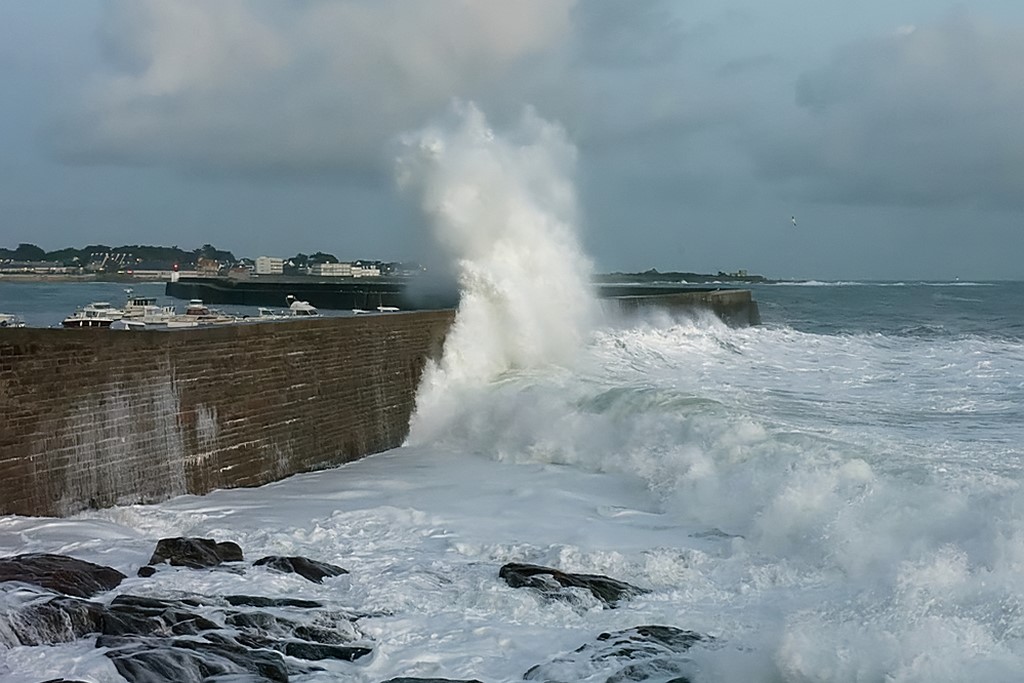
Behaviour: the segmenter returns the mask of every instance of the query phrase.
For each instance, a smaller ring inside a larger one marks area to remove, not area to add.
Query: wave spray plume
[[[427,438],[475,388],[486,384],[505,371],[570,363],[581,345],[597,307],[589,277],[593,267],[580,248],[576,235],[578,211],[572,178],[577,152],[560,126],[543,120],[532,109],[526,108],[515,128],[500,135],[490,128],[483,113],[473,104],[456,102],[444,122],[405,137],[397,166],[398,186],[417,195],[439,243],[454,260],[461,289],[457,318],[447,337],[441,361],[427,366],[417,396],[417,407],[410,428],[410,442]]]

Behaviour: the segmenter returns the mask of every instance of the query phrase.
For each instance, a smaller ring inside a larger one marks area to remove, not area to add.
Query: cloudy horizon
[[[740,270],[781,278],[852,279],[1023,279],[1024,134],[1018,118],[1024,109],[1024,7],[1006,0],[983,0],[967,5],[916,0],[897,4],[875,0],[851,6],[784,0],[769,6],[757,2],[568,0],[479,1],[317,0],[283,4],[265,0],[0,1],[0,112],[1,247],[29,241],[48,249],[97,243],[197,246],[207,242],[246,255],[327,251],[345,258],[429,261],[432,249],[423,218],[395,187],[396,140],[442,117],[455,101],[473,101],[497,129],[508,130],[527,107],[562,127],[578,152],[576,179],[584,247],[600,271],[673,270],[707,272]]]

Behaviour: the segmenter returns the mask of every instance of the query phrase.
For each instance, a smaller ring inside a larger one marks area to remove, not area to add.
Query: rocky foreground
[[[314,600],[238,595],[183,595],[172,598],[110,593],[127,577],[118,570],[60,555],[28,554],[0,559],[0,588],[33,593],[21,606],[0,614],[0,648],[48,645],[92,638],[124,678],[133,683],[229,681],[286,682],[291,677],[324,669],[316,663],[331,660],[354,663],[373,654],[374,644],[359,628],[359,620],[372,615],[344,611]],[[524,680],[568,683],[597,675],[608,683],[635,681],[688,683],[689,660],[684,653],[697,643],[710,641],[708,636],[665,625],[645,625],[599,635],[595,640],[530,668],[523,675]],[[268,556],[247,564],[238,544],[199,538],[160,539],[149,563],[138,571],[142,577],[165,571],[225,570],[243,572],[252,566],[296,574],[314,583],[349,573],[342,567],[299,556]],[[605,576],[571,573],[531,564],[508,563],[496,575],[512,587],[536,591],[547,600],[576,600],[585,591],[611,609],[646,590]],[[443,683],[452,679],[394,678],[383,683]],[[63,678],[44,683],[75,683]]]

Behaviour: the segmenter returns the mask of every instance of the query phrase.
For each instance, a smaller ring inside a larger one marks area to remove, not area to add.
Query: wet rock
[[[192,639],[130,638],[114,636],[101,636],[97,641],[97,648],[107,648],[105,655],[112,660],[119,674],[132,683],[150,683],[154,681],[196,681],[215,680],[219,677],[247,675],[266,680],[284,683],[288,682],[288,670],[280,654],[266,650],[253,650],[226,642],[212,642]]]
[[[650,591],[602,575],[574,574],[543,566],[519,563],[508,563],[499,570],[499,577],[505,580],[512,587],[528,587],[539,591],[547,597],[565,599],[572,596],[563,589],[572,588],[580,588],[588,590],[597,598],[610,607],[615,607],[621,601]]]
[[[290,656],[306,660],[313,660],[334,659],[346,661],[353,661],[371,653],[371,648],[359,646],[345,646],[293,641],[284,644],[284,653]]]
[[[153,565],[166,562],[174,566],[183,566],[191,568],[205,568],[214,567],[222,563],[239,561],[243,560],[242,549],[234,542],[218,542],[212,539],[189,537],[172,538],[161,539],[148,564]]]
[[[180,601],[155,599],[129,595],[120,595],[113,600],[102,617],[102,633],[106,635],[141,636],[157,635],[161,636],[184,635],[195,635],[202,632],[222,628],[219,624],[187,609],[196,605]]]
[[[297,639],[309,642],[325,644],[337,644],[351,642],[361,637],[353,623],[343,615],[334,613],[317,615],[314,623],[306,624],[265,612],[237,612],[228,615],[224,621],[227,625],[235,628],[247,636],[268,642],[272,639]]]
[[[84,598],[110,590],[119,585],[126,576],[115,569],[61,555],[43,554],[26,554],[17,556],[0,558],[0,582],[11,581],[18,581],[38,586],[67,595]]]
[[[255,561],[254,566],[265,566],[270,569],[284,573],[296,573],[310,581],[321,584],[325,577],[331,577],[349,573],[345,568],[299,556],[268,556]]]
[[[147,565],[139,568],[136,574],[140,577],[147,578],[152,576],[156,573],[156,569],[151,566]]]
[[[269,598],[257,596],[247,596],[236,595],[232,596],[225,596],[224,598],[231,606],[248,606],[262,608],[291,607],[310,609],[322,608],[323,604],[316,601],[302,599],[280,598]]]
[[[635,681],[649,681],[653,683],[689,683],[688,674],[692,672],[692,661],[683,654],[697,643],[711,639],[695,632],[668,626],[646,625],[620,631],[599,634],[594,643],[587,643],[568,655],[559,657],[546,664],[534,666],[524,674],[524,679],[542,681],[549,683],[571,683],[605,673],[605,683],[625,683]]]
[[[33,646],[70,642],[100,632],[104,608],[102,604],[70,597],[59,596],[41,603],[33,604],[3,615],[6,628],[0,627],[0,631],[8,636],[2,640],[8,640],[12,634],[15,641],[6,644]]]
[[[384,683],[483,683],[476,679],[460,679],[426,678],[404,677],[398,677],[381,682]]]

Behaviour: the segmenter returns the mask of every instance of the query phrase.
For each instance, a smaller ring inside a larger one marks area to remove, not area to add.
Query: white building
[[[381,273],[378,265],[374,264],[357,262],[351,266],[351,275],[354,277],[379,277]]]
[[[315,263],[310,268],[310,274],[314,276],[327,277],[348,277],[352,276],[352,265],[349,263]]]
[[[276,257],[260,256],[255,259],[255,271],[257,275],[264,275],[283,274],[284,259]]]

